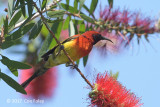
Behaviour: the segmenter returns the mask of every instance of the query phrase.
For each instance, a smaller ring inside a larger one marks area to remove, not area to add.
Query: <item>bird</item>
[[[43,66],[39,69],[26,81],[22,84],[22,87],[26,87],[33,79],[45,73],[49,68],[62,64],[66,64],[66,66],[70,66],[70,61],[63,51],[60,51],[64,49],[74,62],[81,58],[88,55],[91,51],[94,45],[101,40],[106,40],[113,43],[111,40],[101,35],[99,32],[95,31],[86,31],[86,32],[82,34],[78,34],[70,37],[61,42],[61,46],[57,45],[43,55],[42,55],[41,59],[42,58],[44,62]]]

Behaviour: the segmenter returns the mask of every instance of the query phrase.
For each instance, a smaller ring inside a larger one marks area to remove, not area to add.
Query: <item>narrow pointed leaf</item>
[[[90,13],[93,13],[95,10],[97,6],[98,2],[98,0],[92,0],[90,8]]]
[[[30,69],[32,67],[28,65],[21,62],[16,61],[12,60],[11,60],[8,58],[4,56],[2,56],[2,58],[1,62],[7,66],[10,66],[14,68],[21,69]]]
[[[51,43],[53,38],[51,34],[49,35],[48,35],[44,41],[39,53],[38,60],[39,62],[41,60],[41,56],[45,53],[46,53]]]
[[[88,55],[84,57],[83,58],[83,62],[84,68],[86,66],[88,59]]]
[[[14,45],[17,45],[22,44],[21,40],[19,38],[18,40],[12,41],[4,41],[1,46],[1,49],[5,49],[10,47]]]
[[[14,6],[14,4],[15,0],[9,0],[8,3],[8,17],[11,18],[13,14]]]
[[[8,17],[6,15],[6,18],[4,20],[4,35],[7,34],[8,34]]]
[[[56,10],[58,11],[54,11],[48,12],[48,16],[52,18],[63,17],[63,16],[65,13],[65,11],[63,10]]]
[[[15,8],[19,5],[20,1],[21,0],[17,0],[15,4]]]
[[[81,34],[85,32],[86,28],[85,23],[83,22],[80,24],[79,31]]]
[[[25,7],[25,3],[24,0],[20,0],[20,5],[22,5],[21,8],[23,16],[25,17],[26,13]]]
[[[15,26],[15,25],[22,15],[22,13],[20,9],[12,18],[9,24],[9,27],[10,29]],[[10,30],[9,29],[9,31],[10,31]]]
[[[95,16],[94,16],[93,12],[91,13],[89,8],[84,4],[83,7],[95,20]]]
[[[50,34],[49,34],[44,41],[39,53],[38,60],[39,62],[41,60],[41,56],[45,53],[46,53],[49,48],[53,48],[54,45],[55,47],[56,41],[52,38],[54,37]],[[53,23],[51,30],[53,31],[57,39],[59,39],[60,34],[62,29],[63,22],[62,21],[60,22],[56,21],[58,22]]]
[[[77,59],[76,64],[79,65],[80,60],[78,60]]]
[[[29,37],[29,40],[34,39],[37,37],[40,32],[42,28],[43,24],[41,20],[41,18],[33,27],[31,31],[31,33]]]
[[[28,17],[19,28],[20,29],[23,27],[30,21],[31,17]]]
[[[19,84],[13,79],[9,76],[1,72],[0,73],[0,78],[3,80],[10,86],[18,92],[22,93],[23,94],[27,94],[23,87]]]
[[[26,25],[23,27],[19,29],[10,35],[11,36],[6,37],[6,40],[9,41],[15,40],[19,39],[25,35],[23,34],[25,34],[31,30],[31,29],[34,25],[34,23],[29,23],[31,24]]]
[[[1,47],[2,49],[6,49],[14,45],[16,43],[13,41],[6,41],[2,43]]]
[[[84,4],[85,0],[79,0],[80,4],[79,7],[79,11],[80,11]]]
[[[33,7],[33,5],[32,0],[27,0],[27,5],[29,17],[32,17]]]
[[[47,19],[45,20],[49,23],[54,23],[64,21],[64,19],[60,19],[54,20]]]
[[[88,22],[93,23],[94,23],[94,20],[91,18],[83,14],[80,14],[81,18],[82,18]]]
[[[66,0],[66,4],[69,5],[69,1],[71,0]]]
[[[72,14],[78,13],[78,10],[76,10],[75,12],[74,7],[68,5],[63,3],[61,3],[61,5],[63,8],[71,13],[74,13]]]
[[[63,24],[63,22],[57,22],[53,24],[52,27],[53,28],[51,28],[55,35],[57,39],[59,39],[61,32]],[[57,43],[55,40],[56,39],[53,39],[50,45],[49,49],[53,48]]]
[[[46,6],[47,0],[43,0],[41,10],[43,10]]]
[[[78,0],[74,0],[74,11],[77,11],[78,5]]]
[[[71,20],[70,16],[68,16],[65,21],[63,26],[63,30],[68,29],[70,20]]]

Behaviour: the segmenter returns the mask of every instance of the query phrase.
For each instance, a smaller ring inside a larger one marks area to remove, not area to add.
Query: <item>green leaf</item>
[[[48,48],[53,48],[54,45],[55,47],[56,41],[52,38],[54,37],[50,34],[51,35],[48,35],[44,41],[39,53],[38,60],[39,62],[41,60],[41,56],[45,53],[47,52]],[[59,39],[60,34],[62,29],[63,22],[61,21],[62,22],[57,22],[53,23],[51,30],[53,31],[57,39]]]
[[[95,18],[94,14],[90,12],[89,8],[84,4],[83,7],[87,12],[89,12],[90,15],[95,19]]]
[[[20,5],[22,5],[21,8],[23,16],[25,17],[26,12],[25,8],[25,4],[24,0],[20,0]]]
[[[79,0],[80,4],[79,7],[79,11],[80,11],[84,4],[85,0]]]
[[[41,18],[33,27],[30,34],[29,39],[29,40],[34,39],[37,37],[40,32],[42,28],[43,24],[41,20]]]
[[[57,22],[53,24],[52,27],[53,28],[51,28],[55,35],[57,39],[59,39],[61,32],[63,24],[63,22]],[[50,49],[54,47],[57,43],[55,40],[56,39],[53,39],[49,48]]]
[[[75,35],[75,30],[74,25],[72,21],[73,20],[70,20],[69,25],[69,36],[71,36]]]
[[[113,7],[113,0],[108,0],[109,5],[112,9]]]
[[[93,23],[94,23],[94,20],[91,18],[83,14],[80,14],[81,18],[82,18],[88,22]]]
[[[17,0],[15,4],[15,8],[19,5],[20,1],[21,0]]]
[[[27,94],[23,87],[19,84],[13,79],[7,75],[1,72],[0,73],[0,78],[2,78],[2,80],[3,80],[10,86],[18,92],[22,93],[23,94]]]
[[[53,37],[51,34],[49,35],[48,35],[44,41],[39,53],[38,60],[39,62],[41,60],[41,56],[46,53],[52,41]]]
[[[43,0],[41,8],[42,11],[46,6],[47,0]]]
[[[69,1],[71,0],[66,0],[66,4],[69,5]]]
[[[45,20],[49,23],[54,23],[64,21],[64,19],[59,19],[53,20],[47,19]]]
[[[76,34],[80,33],[78,31],[78,27],[77,29],[78,23],[80,21],[76,20],[74,20],[76,21],[72,23],[74,23],[75,34]]]
[[[28,17],[19,28],[20,29],[23,27],[30,21],[31,17]]]
[[[88,54],[87,56],[83,57],[83,62],[84,68],[86,66],[88,58]]]
[[[12,17],[14,8],[14,4],[15,0],[8,0],[8,15],[9,19]]]
[[[4,35],[7,34],[8,34],[8,18],[7,15],[4,21]]]
[[[78,0],[74,0],[74,11],[77,11],[78,5]]]
[[[90,8],[90,13],[93,13],[95,10],[97,6],[98,2],[98,0],[92,0]]]
[[[63,26],[63,30],[68,29],[70,20],[71,20],[70,16],[68,16],[65,21]]]
[[[1,46],[1,49],[5,49],[10,47],[14,45],[17,45],[22,44],[21,40],[19,38],[18,40],[12,41],[4,41]]]
[[[32,67],[28,65],[23,63],[12,60],[11,60],[6,57],[1,55],[2,57],[1,62],[8,67],[11,72],[16,76],[18,76],[18,72],[17,69],[29,69]]]
[[[22,15],[22,13],[20,9],[12,18],[9,24],[9,28],[10,30],[8,31],[12,31],[11,30],[15,25]]]
[[[59,10],[55,11],[52,11],[48,12],[48,16],[52,18],[63,17],[63,16],[65,13],[65,11],[63,10]]]
[[[13,41],[6,41],[2,43],[1,48],[4,49],[8,48],[14,45],[16,43]]]
[[[80,60],[78,60],[77,59],[76,64],[79,65]]]
[[[42,26],[41,34],[45,37],[48,37],[46,36],[50,33],[49,32],[46,27],[47,26]]]
[[[68,5],[63,3],[61,3],[61,5],[63,8],[71,13],[76,14],[74,13],[78,13],[78,9],[76,12],[74,9],[74,7]]]
[[[27,0],[27,5],[29,17],[30,17],[34,16],[32,15],[33,9],[33,4],[32,0]]]
[[[80,34],[84,33],[86,29],[85,24],[83,21],[80,25],[79,30]]]
[[[6,37],[6,40],[9,41],[16,40],[24,36],[24,34],[26,34],[34,25],[34,23],[29,23],[31,24],[26,25],[23,27],[19,29],[10,35],[11,36]]]

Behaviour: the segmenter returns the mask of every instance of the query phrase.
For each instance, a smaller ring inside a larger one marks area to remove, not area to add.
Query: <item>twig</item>
[[[46,11],[50,10],[52,6],[57,4],[57,3],[61,1],[62,0],[57,0],[57,1],[46,6],[46,10],[45,8],[41,13],[45,13]],[[40,16],[39,12],[36,12],[29,21],[29,22],[33,20],[39,16]],[[14,28],[15,29],[21,26],[26,20],[26,19],[16,24]],[[55,12],[55,9],[52,9],[52,12],[54,10]]]
[[[93,89],[94,88],[92,84],[87,80],[89,79],[86,79],[82,72],[80,70],[76,65],[74,62],[65,50],[66,49],[62,49],[64,53],[68,58],[71,63],[72,63],[75,68],[79,73],[81,76],[89,86]],[[56,41],[59,46],[61,46],[61,44],[58,40],[54,34],[51,30],[46,22],[46,21],[43,15],[42,14],[42,13],[38,7],[37,6],[35,2],[33,2],[35,7],[40,15],[43,22],[46,27]]]
[[[42,12],[41,10],[41,13],[45,13],[45,12],[50,10],[51,11],[59,11],[56,9],[51,9],[52,6],[57,4],[57,3],[61,1],[61,0],[58,1],[53,3],[46,6],[46,10],[45,8]],[[40,16],[39,12],[36,12],[29,21],[29,22]],[[26,20],[26,19],[16,24],[14,28],[15,29],[21,26]],[[78,15],[80,14],[73,14],[69,12],[66,11],[65,14],[73,16],[80,18],[82,18]]]

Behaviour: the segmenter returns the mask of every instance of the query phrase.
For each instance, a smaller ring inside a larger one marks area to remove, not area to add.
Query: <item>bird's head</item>
[[[111,40],[103,36],[98,32],[94,31],[86,31],[88,32],[84,32],[91,37],[93,41],[93,44],[95,44],[101,40],[105,40],[109,41],[113,43]]]

